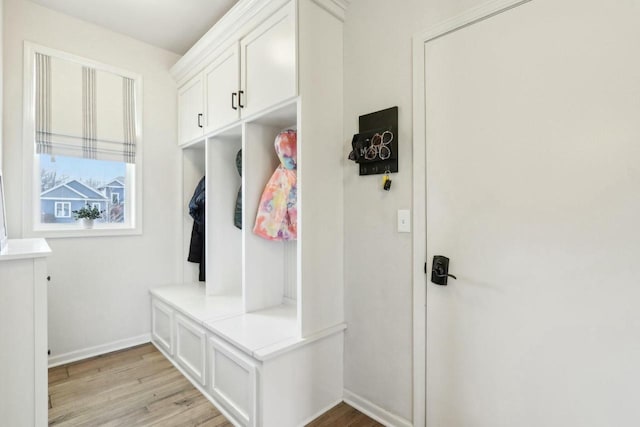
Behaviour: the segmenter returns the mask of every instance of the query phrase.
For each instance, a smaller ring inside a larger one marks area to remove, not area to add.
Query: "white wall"
[[[411,208],[412,186],[412,48],[411,39],[414,34],[481,3],[481,0],[405,0],[399,1],[377,0],[353,0],[347,12],[345,28],[345,75],[344,80],[345,102],[345,158],[350,149],[351,136],[357,132],[359,115],[397,105],[399,109],[399,173],[392,175],[393,184],[390,192],[382,191],[380,175],[359,177],[356,164],[345,160],[345,315],[348,326],[345,345],[345,388],[398,416],[411,420],[412,414],[412,313],[411,234],[396,233],[396,210]]]
[[[4,4],[4,0],[0,0],[0,100],[2,100],[3,87],[2,83],[3,69],[3,48],[2,50],[3,42],[3,22]],[[0,102],[0,172],[3,168],[3,141],[2,137],[3,119],[3,113],[2,102]]]
[[[181,237],[179,228],[180,218],[179,151],[176,144],[176,87],[167,70],[179,57],[174,54],[22,0],[6,0],[4,18],[4,106],[4,153],[8,226],[10,238],[20,238],[23,225],[22,198],[30,195],[22,185],[23,152],[22,135],[23,41],[27,40],[139,73],[143,76],[143,180],[144,202],[143,235],[127,237],[48,239],[54,253],[49,259],[49,270],[52,280],[49,290],[49,345],[54,356],[144,335],[150,331],[148,288],[177,281],[180,274]]]

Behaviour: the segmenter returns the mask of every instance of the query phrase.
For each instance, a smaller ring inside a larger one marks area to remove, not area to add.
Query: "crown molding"
[[[324,9],[340,20],[340,21],[344,22],[347,9],[351,0],[312,0],[317,4]]]
[[[198,40],[170,70],[170,73],[176,81],[182,82],[204,66],[213,52],[228,47],[231,42],[243,36],[242,30],[247,28],[250,23],[258,14],[266,16],[276,11],[290,1],[303,1],[301,0],[241,0],[233,7],[199,40]],[[338,19],[344,22],[346,10],[351,0],[311,0]]]
[[[279,5],[287,2],[280,1],[260,0],[241,0],[226,13],[203,37],[198,40],[170,70],[171,75],[178,81],[183,80],[188,74],[192,70],[197,67],[210,52],[223,45],[235,36],[237,30],[245,25],[266,7],[275,4]]]

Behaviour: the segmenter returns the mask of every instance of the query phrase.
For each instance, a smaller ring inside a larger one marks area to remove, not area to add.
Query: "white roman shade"
[[[110,72],[85,66],[79,63],[47,55],[35,53],[35,111],[36,131],[35,135],[36,153],[135,163],[136,147],[136,110],[135,81],[127,77]]]

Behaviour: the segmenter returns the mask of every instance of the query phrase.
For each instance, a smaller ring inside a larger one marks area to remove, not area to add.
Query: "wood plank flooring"
[[[152,344],[145,344],[140,346],[49,369],[49,426],[181,426],[226,427],[232,425]],[[372,427],[383,426],[348,405],[341,403],[308,425],[312,427]]]

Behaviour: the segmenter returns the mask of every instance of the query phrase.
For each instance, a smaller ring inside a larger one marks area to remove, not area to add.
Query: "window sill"
[[[142,231],[141,227],[113,227],[97,225],[90,229],[85,229],[79,224],[75,225],[62,227],[43,227],[32,230],[28,233],[29,237],[40,237],[53,239],[58,238],[75,238],[98,237],[108,237],[125,236],[142,235]]]

